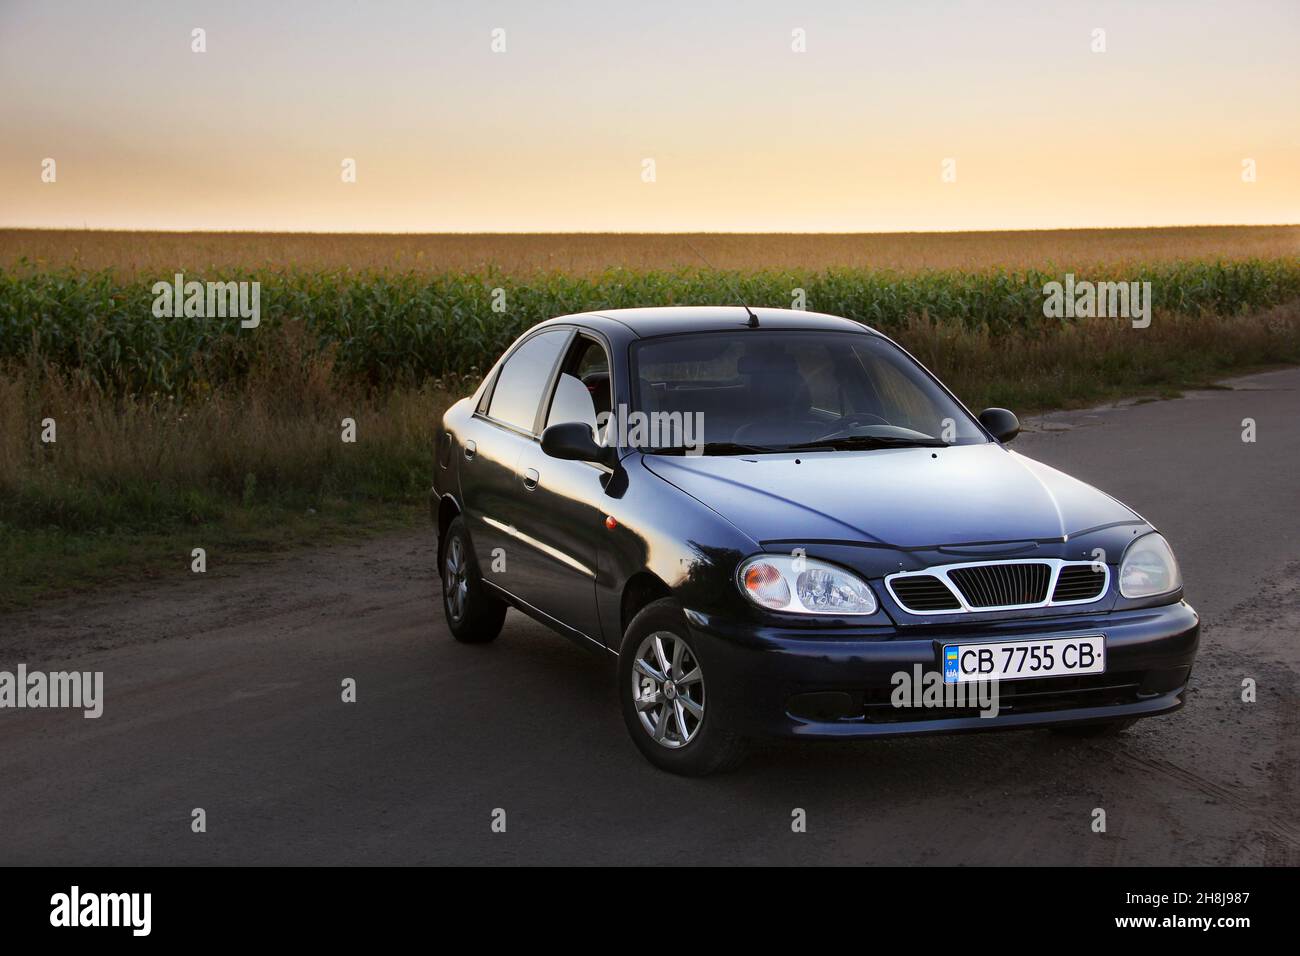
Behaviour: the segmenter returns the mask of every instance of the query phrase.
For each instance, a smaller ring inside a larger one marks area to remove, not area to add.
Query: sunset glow
[[[874,231],[1300,222],[1300,5],[1288,0],[1215,6],[1193,3],[821,3],[809,9],[782,3],[473,3],[5,3],[0,10],[0,226],[206,230],[405,231]],[[191,52],[193,29],[205,30],[206,53]],[[57,181],[41,181],[46,158],[57,161]],[[356,182],[342,181],[345,159],[356,162]],[[504,29],[505,52],[493,52],[493,29]],[[1104,30],[1105,52],[1094,52],[1096,29]]]

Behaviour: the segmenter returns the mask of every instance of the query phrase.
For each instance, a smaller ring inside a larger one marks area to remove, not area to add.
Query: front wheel
[[[725,714],[719,712],[718,702],[710,697],[705,670],[693,647],[682,611],[672,599],[662,599],[647,606],[630,622],[621,644],[618,668],[619,693],[626,726],[640,752],[659,769],[686,776],[702,776],[734,768],[743,760],[747,747],[744,739],[725,728]]]
[[[448,527],[440,549],[442,595],[444,612],[451,635],[458,641],[465,643],[486,643],[496,638],[501,630],[507,608],[504,603],[488,592],[482,581],[463,518],[458,515]]]

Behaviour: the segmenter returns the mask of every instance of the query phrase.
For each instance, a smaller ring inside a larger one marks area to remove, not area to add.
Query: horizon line
[[[1209,229],[1283,229],[1300,227],[1298,222],[1277,223],[1208,223],[1131,226],[1058,226],[1039,228],[999,228],[900,230],[643,230],[484,230],[477,231],[351,230],[179,229],[122,227],[15,226],[0,224],[0,232],[56,232],[155,234],[184,236],[201,235],[330,236],[388,236],[399,237],[422,236],[457,237],[492,236],[789,236],[911,236],[1080,232],[1102,232]]]

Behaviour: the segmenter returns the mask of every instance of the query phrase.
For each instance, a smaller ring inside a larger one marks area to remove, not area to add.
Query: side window
[[[595,341],[581,336],[575,343],[575,375],[585,381],[588,376],[602,374],[608,376],[609,370],[609,363],[603,347]]]
[[[558,378],[545,425],[575,421],[587,423],[596,428],[597,416],[611,411],[611,382],[608,358],[603,347],[594,339],[579,335],[575,340],[561,367],[563,372]]]
[[[558,379],[555,393],[545,426],[561,423],[580,422],[588,424],[594,429],[597,423],[595,406],[590,393],[580,379],[570,373],[562,373]]]
[[[517,349],[500,370],[487,413],[489,417],[531,433],[539,406],[561,350],[571,333],[566,329],[555,329],[534,336]]]
[[[475,413],[485,415],[488,413],[489,404],[495,388],[495,380],[492,380],[485,389],[476,406]]]

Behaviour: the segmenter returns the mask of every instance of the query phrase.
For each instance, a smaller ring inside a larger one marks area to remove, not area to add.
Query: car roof
[[[557,317],[551,322],[596,325],[604,324],[593,320],[614,322],[642,338],[687,332],[722,331],[748,327],[749,313],[741,306],[675,306],[602,310]],[[861,323],[838,316],[808,311],[755,307],[751,311],[758,317],[760,329],[813,329],[878,333]]]

